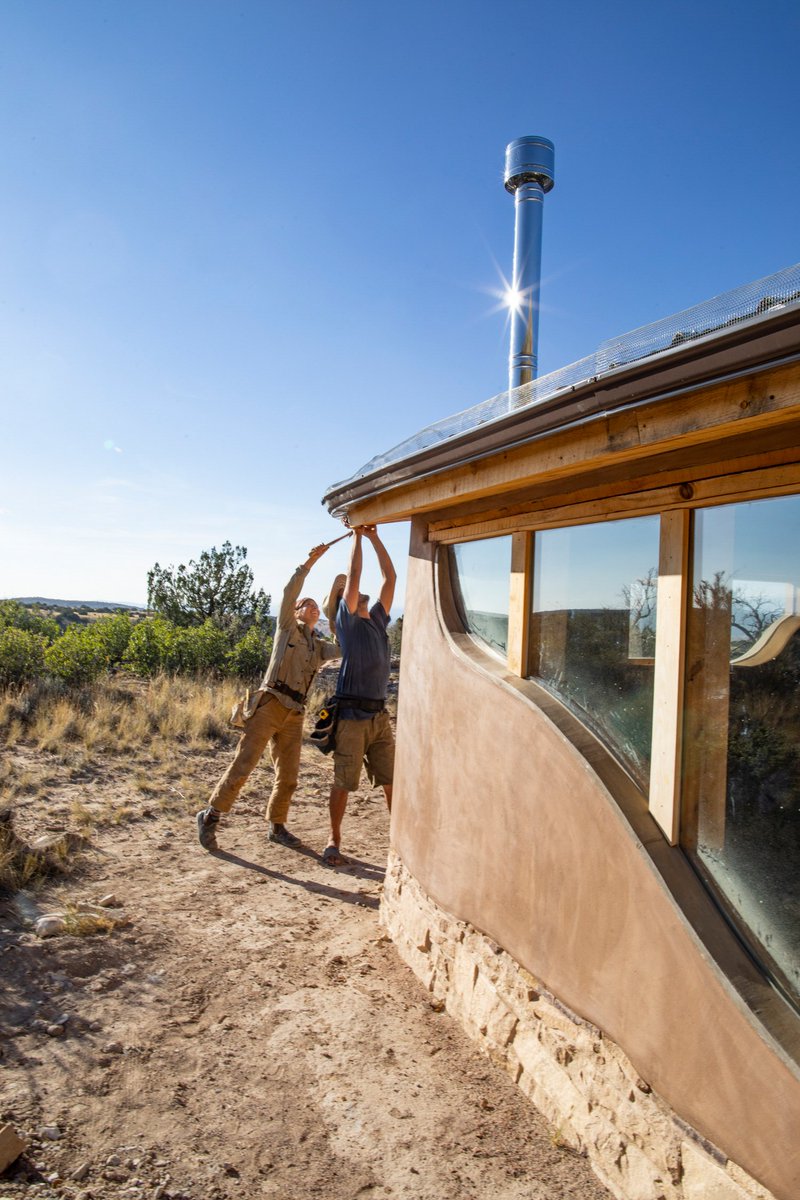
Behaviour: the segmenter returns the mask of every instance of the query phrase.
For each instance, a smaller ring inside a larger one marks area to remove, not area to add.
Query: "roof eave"
[[[531,385],[514,390],[521,401],[501,416],[375,470],[331,486],[322,500],[334,516],[342,516],[352,507],[423,477],[430,477],[596,417],[646,402],[655,402],[800,357],[800,304],[794,303],[619,367],[567,388],[537,403],[525,404],[524,395]]]

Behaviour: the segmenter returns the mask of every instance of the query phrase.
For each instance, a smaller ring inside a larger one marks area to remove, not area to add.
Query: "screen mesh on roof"
[[[394,465],[422,451],[490,423],[512,412],[532,408],[565,390],[596,379],[616,369],[728,328],[744,321],[800,301],[800,263],[772,275],[722,294],[676,314],[604,342],[590,355],[511,391],[507,391],[477,405],[428,426],[367,463],[350,478],[330,487],[329,494]]]

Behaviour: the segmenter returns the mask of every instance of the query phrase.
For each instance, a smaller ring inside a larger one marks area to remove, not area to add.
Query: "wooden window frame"
[[[589,525],[647,515],[658,515],[660,520],[654,696],[648,807],[669,845],[679,844],[681,830],[682,740],[685,694],[686,629],[691,583],[689,576],[692,514],[697,509],[800,493],[800,462],[713,477],[675,487],[630,492],[600,501],[563,505],[556,508],[445,527],[434,523],[429,528],[429,540],[449,544],[512,534],[512,560],[509,584],[508,671],[520,677],[528,676],[534,538],[537,532],[576,525]]]

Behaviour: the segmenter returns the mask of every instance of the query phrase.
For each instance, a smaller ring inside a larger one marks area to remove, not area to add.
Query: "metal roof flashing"
[[[322,501],[334,516],[343,516],[352,505],[403,485],[503,451],[626,407],[653,402],[800,358],[800,264],[770,277],[603,344],[595,354],[424,428],[412,437],[371,460],[348,479],[329,487]],[[667,344],[641,354],[641,349],[666,339]],[[720,323],[709,328],[709,320],[721,317]],[[738,316],[743,304],[750,310]]]

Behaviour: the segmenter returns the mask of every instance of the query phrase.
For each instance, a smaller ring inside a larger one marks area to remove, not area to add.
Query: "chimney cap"
[[[545,193],[550,191],[554,185],[554,144],[546,138],[536,135],[530,135],[512,141],[506,148],[506,157],[504,182],[506,190],[513,194],[520,185],[527,182],[537,182]]]

